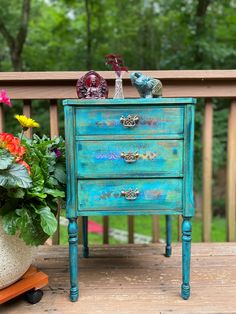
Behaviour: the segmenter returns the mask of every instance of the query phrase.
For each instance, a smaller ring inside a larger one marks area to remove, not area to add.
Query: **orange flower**
[[[0,147],[6,148],[12,155],[16,156],[23,157],[24,154],[26,150],[24,146],[22,146],[19,139],[15,137],[11,134],[6,133],[2,133],[1,135],[0,133]]]
[[[5,133],[1,133],[3,134],[0,134],[0,147],[7,149],[14,157],[16,157],[15,161],[20,164],[21,164],[27,168],[29,175],[30,173],[30,166],[24,161],[23,160],[23,155],[25,154],[26,150],[26,149],[21,143],[19,139],[19,138],[14,137],[12,134]]]

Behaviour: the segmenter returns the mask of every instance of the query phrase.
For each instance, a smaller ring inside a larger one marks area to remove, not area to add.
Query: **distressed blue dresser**
[[[167,228],[166,241],[166,256],[171,256],[171,215],[183,215],[182,232],[182,279],[181,294],[184,299],[188,299],[190,294],[189,278],[190,274],[191,218],[194,213],[193,190],[193,150],[194,128],[194,108],[195,100],[191,98],[157,98],[153,99],[130,99],[64,100],[66,149],[67,159],[67,217],[69,221],[68,229],[69,239],[70,267],[70,278],[71,282],[70,299],[75,302],[78,298],[78,235],[77,216],[83,216],[83,256],[87,258],[89,254],[88,243],[88,215],[165,215]]]

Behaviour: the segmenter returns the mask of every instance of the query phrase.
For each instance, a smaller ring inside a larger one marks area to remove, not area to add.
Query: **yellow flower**
[[[40,126],[39,123],[38,123],[34,120],[23,115],[15,115],[15,117],[21,125],[25,130],[29,128],[39,127]]]

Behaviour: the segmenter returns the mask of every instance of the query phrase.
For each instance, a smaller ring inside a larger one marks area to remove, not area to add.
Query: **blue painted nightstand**
[[[194,129],[194,105],[196,101],[191,98],[157,98],[153,99],[144,99],[68,100],[64,101],[67,166],[67,217],[69,221],[68,231],[69,235],[70,267],[70,276],[71,280],[70,299],[75,302],[78,298],[78,237],[77,216],[83,216],[83,224],[84,258],[89,254],[87,237],[88,215],[166,215],[167,233],[166,256],[171,256],[171,215],[183,215],[182,232],[182,254],[183,282],[181,288],[181,294],[184,299],[188,299],[190,294],[189,278],[190,274],[191,218],[194,214],[193,189],[193,151]]]

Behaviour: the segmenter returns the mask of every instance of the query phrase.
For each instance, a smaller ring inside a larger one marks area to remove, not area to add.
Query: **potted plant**
[[[0,289],[10,284],[18,279],[27,269],[30,266],[32,254],[32,248],[45,242],[57,230],[57,225],[58,203],[62,201],[65,197],[65,165],[64,140],[61,138],[55,138],[51,139],[46,136],[40,137],[34,134],[32,139],[25,138],[23,134],[28,128],[39,127],[38,122],[24,116],[17,115],[15,116],[21,126],[22,130],[20,135],[16,137],[14,135],[7,133],[0,134],[0,268],[6,271],[1,271],[0,278]],[[7,101],[1,101],[0,95],[0,102],[7,104]],[[6,96],[6,92],[2,93]]]

